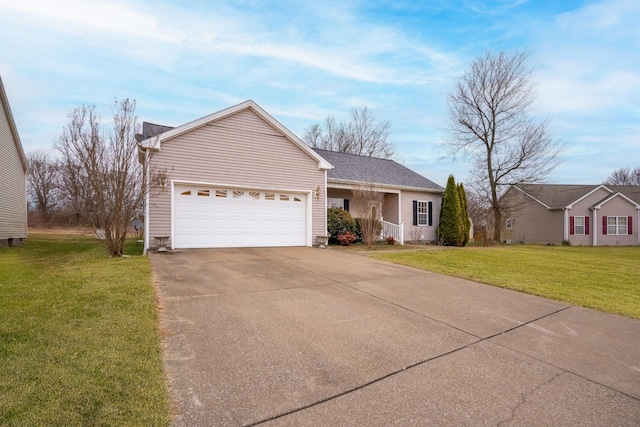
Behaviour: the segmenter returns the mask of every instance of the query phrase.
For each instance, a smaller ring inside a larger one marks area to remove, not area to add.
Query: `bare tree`
[[[613,185],[640,186],[640,166],[632,170],[628,167],[624,167],[616,170],[608,177],[604,184]]]
[[[529,115],[535,96],[531,80],[532,70],[527,66],[528,54],[524,53],[507,54],[502,52],[496,56],[488,52],[484,55],[475,59],[466,73],[460,77],[453,91],[448,96],[449,125],[450,141],[448,151],[451,156],[461,155],[469,159],[472,164],[470,186],[474,191],[489,202],[493,215],[493,240],[500,241],[501,207],[499,196],[509,184],[543,182],[558,163],[563,146],[550,137],[547,121],[536,121]]]
[[[143,175],[144,169],[137,159],[137,144],[135,138],[137,119],[135,115],[135,101],[125,100],[120,102],[115,101],[113,109],[113,127],[106,134],[100,127],[101,120],[95,110],[95,105],[84,105],[72,111],[69,115],[69,122],[64,128],[55,148],[62,154],[63,181],[62,185],[65,196],[96,230],[104,230],[104,243],[110,256],[122,256],[125,238],[131,226],[131,221],[142,205],[145,192]]]
[[[308,129],[303,138],[310,147],[379,158],[394,158],[396,149],[389,139],[391,126],[388,121],[378,122],[375,117],[365,106],[359,109],[353,108],[350,122],[337,122],[333,116],[327,117],[322,126],[315,124]]]
[[[60,176],[58,162],[50,156],[48,152],[42,150],[38,150],[28,154],[27,158],[29,167],[28,184],[28,192],[31,202],[35,207],[40,216],[40,218],[45,225],[49,224],[55,211],[59,206],[59,200],[58,195]]]
[[[363,242],[370,247],[374,245],[380,233],[380,218],[384,201],[384,193],[372,183],[363,184],[352,190],[355,211],[360,215],[360,221],[361,235]]]

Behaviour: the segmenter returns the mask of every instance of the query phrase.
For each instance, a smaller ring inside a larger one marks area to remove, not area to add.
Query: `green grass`
[[[105,249],[91,237],[51,235],[31,235],[22,247],[0,248],[0,425],[15,426],[62,425],[69,426],[122,425],[169,425],[168,395],[162,366],[158,325],[148,258],[139,256],[115,259],[108,258]],[[134,242],[126,246],[130,255],[138,250]]]
[[[412,252],[379,253],[371,255],[376,258],[511,289],[587,307],[640,319],[640,247],[579,247],[518,245],[514,246],[463,248],[442,248]]]

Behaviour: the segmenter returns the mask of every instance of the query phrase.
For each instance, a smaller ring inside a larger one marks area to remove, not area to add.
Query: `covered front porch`
[[[391,237],[399,244],[404,244],[404,226],[402,222],[401,195],[399,190],[384,188],[380,188],[380,192],[384,194],[381,214],[379,219],[382,224],[380,238],[382,240]],[[328,183],[327,192],[327,208],[341,208],[347,210],[353,218],[363,217],[364,214],[354,201],[354,197],[353,190],[358,187],[354,185],[345,184],[334,186]]]

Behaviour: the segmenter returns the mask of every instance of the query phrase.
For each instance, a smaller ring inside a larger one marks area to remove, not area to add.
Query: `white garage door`
[[[279,246],[304,246],[306,233],[306,195],[296,193],[235,189],[199,186],[176,186],[174,199],[175,247],[180,248],[256,247]]]

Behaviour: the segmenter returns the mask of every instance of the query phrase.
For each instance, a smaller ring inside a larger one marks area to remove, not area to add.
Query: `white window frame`
[[[585,217],[583,216],[574,216],[574,235],[585,235]],[[579,224],[578,223],[579,218],[582,222],[583,223]],[[581,232],[579,232],[579,227],[581,227]]]
[[[420,226],[428,226],[428,220],[429,210],[428,201],[418,200],[416,210],[417,208],[417,225]],[[424,210],[423,212],[421,211]]]
[[[510,229],[509,230],[513,228],[513,220],[509,218],[510,219],[506,219],[506,225],[505,223],[506,229]]]
[[[628,221],[627,216],[607,216],[607,235],[628,235]]]

